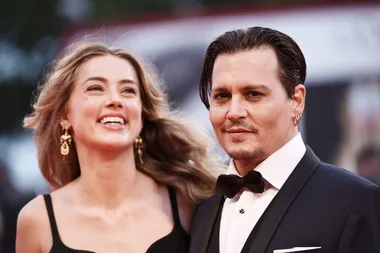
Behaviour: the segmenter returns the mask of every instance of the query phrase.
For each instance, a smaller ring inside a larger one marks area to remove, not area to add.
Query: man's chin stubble
[[[264,158],[265,157],[265,153],[260,149],[259,150],[249,151],[244,150],[242,151],[228,153],[230,157],[234,159],[235,160],[260,160]]]

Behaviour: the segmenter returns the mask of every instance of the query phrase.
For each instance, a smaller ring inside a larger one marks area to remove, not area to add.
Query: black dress
[[[189,249],[190,237],[181,225],[179,215],[178,208],[175,191],[173,188],[169,187],[169,193],[171,204],[174,220],[174,228],[169,234],[155,242],[149,247],[146,253],[187,253]],[[93,252],[84,250],[78,250],[72,249],[68,247],[61,241],[56,223],[52,204],[52,200],[50,194],[45,194],[44,198],[50,222],[53,239],[53,244],[50,253],[97,253]]]

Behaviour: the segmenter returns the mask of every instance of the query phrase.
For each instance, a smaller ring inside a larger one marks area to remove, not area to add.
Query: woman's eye
[[[123,90],[123,92],[135,94],[137,93],[135,89],[133,88],[127,88]]]
[[[103,91],[103,88],[101,86],[95,85],[97,86],[91,86],[87,88],[87,91]]]

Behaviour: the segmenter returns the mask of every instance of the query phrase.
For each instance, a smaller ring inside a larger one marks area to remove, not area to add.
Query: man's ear
[[[304,85],[302,84],[300,84],[295,87],[293,96],[292,99],[291,97],[293,106],[292,111],[292,117],[294,118],[299,117],[303,113],[305,105],[306,91],[306,89]]]

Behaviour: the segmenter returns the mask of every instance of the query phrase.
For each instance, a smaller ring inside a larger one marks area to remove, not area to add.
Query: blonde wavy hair
[[[134,150],[137,169],[148,175],[160,183],[172,186],[194,203],[198,203],[207,198],[214,193],[216,175],[223,166],[216,154],[212,154],[213,147],[211,139],[202,131],[198,131],[196,126],[181,118],[178,113],[171,110],[166,96],[163,91],[162,86],[152,67],[144,63],[123,49],[109,47],[102,43],[80,42],[72,45],[52,64],[52,68],[43,80],[38,90],[38,95],[33,107],[33,113],[24,118],[24,127],[34,129],[40,170],[47,181],[54,189],[60,188],[79,177],[81,173],[75,146],[71,145],[70,152],[67,158],[63,159],[60,153],[60,137],[62,133],[62,129],[59,123],[67,113],[68,102],[72,91],[79,67],[85,62],[95,57],[110,55],[118,57],[127,61],[132,65],[138,75],[142,106],[143,129],[140,134],[144,142],[143,149],[144,165],[139,162],[136,150]]]

